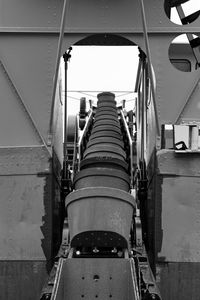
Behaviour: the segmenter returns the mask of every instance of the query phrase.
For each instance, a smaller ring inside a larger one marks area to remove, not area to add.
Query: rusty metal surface
[[[158,254],[158,259],[164,261],[171,262],[175,261],[180,262],[200,262],[200,245],[199,240],[200,224],[199,222],[200,216],[199,193],[200,175],[199,171],[200,167],[198,154],[190,155],[181,155],[169,150],[162,150],[158,152],[158,173],[160,180],[161,187],[160,194],[157,194],[158,201],[161,201],[161,205],[160,210],[156,210],[156,214],[160,215],[162,238],[161,248]],[[157,239],[161,239],[157,235]]]
[[[1,229],[0,240],[1,245],[0,250],[0,260],[38,260],[47,258],[49,259],[51,255],[51,205],[44,202],[45,195],[44,190],[44,186],[47,184],[48,180],[47,176],[38,177],[37,175],[22,175],[18,176],[0,176],[1,193],[0,218]]]
[[[199,237],[200,228],[199,223],[199,214],[200,210],[199,201],[199,185],[200,181],[199,172],[199,154],[189,155],[179,155],[171,150],[162,150],[157,152],[156,160],[152,158],[149,167],[150,182],[148,194],[149,194],[148,209],[148,241],[151,248],[149,257],[151,261],[157,261],[156,276],[163,300],[186,299],[198,299],[199,293],[200,252]],[[157,170],[155,175],[153,170]]]
[[[159,286],[163,300],[188,300],[188,299],[192,300],[196,300],[199,298],[200,290],[200,263],[193,263],[190,262],[186,263],[161,263],[157,265],[157,282]]]
[[[158,174],[165,176],[186,176],[199,177],[200,175],[200,164],[199,160],[200,156],[198,153],[192,153],[188,155],[189,154],[178,153],[176,154],[174,150],[168,150],[164,149],[157,152],[157,156],[159,173]]]
[[[47,276],[46,265],[46,261],[0,261],[0,288],[1,292],[0,297],[1,300],[20,300],[25,299],[34,300],[39,299],[40,293],[46,277]]]
[[[21,175],[26,174],[28,175],[42,173],[50,173],[50,167],[49,162],[50,158],[45,148],[46,147],[18,147],[0,148],[0,175]]]
[[[47,277],[47,273],[51,268],[51,259],[57,253],[61,238],[61,217],[60,188],[57,181],[60,171],[60,164],[54,152],[54,174],[52,174],[52,160],[48,152],[44,146],[39,147],[24,147],[0,148],[0,189],[1,193],[0,200],[0,282],[1,294],[0,299],[18,300],[27,299],[34,300],[39,298],[43,284]]]
[[[200,206],[199,202],[200,182],[200,177],[187,177],[164,177],[162,187],[162,222],[163,238],[161,251],[158,255],[158,257],[165,261],[192,262],[200,262],[200,221]]]
[[[1,163],[0,172],[1,199],[0,204],[0,245],[0,260],[39,260],[50,259],[51,255],[51,251],[52,235],[51,231],[52,225],[51,188],[51,162],[47,153],[44,147],[29,148],[21,147],[19,148],[0,149],[0,158]]]

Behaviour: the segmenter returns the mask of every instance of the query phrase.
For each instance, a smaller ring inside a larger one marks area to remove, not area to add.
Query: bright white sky
[[[183,4],[182,3],[182,7],[186,16],[191,14],[199,10],[200,10],[200,0],[191,0],[187,2]],[[180,25],[181,23],[180,19],[179,19],[176,9],[177,8],[173,8],[171,12],[171,20],[175,23]]]
[[[69,108],[70,110],[79,109],[79,99],[84,96],[85,96],[87,100],[91,99],[95,101],[97,93],[103,91],[111,91],[115,92],[117,101],[119,101],[126,98],[128,102],[135,97],[133,93],[135,86],[135,81],[138,64],[138,48],[135,46],[119,46],[121,47],[113,46],[74,46],[71,53],[72,55],[68,68],[68,94]],[[83,93],[78,93],[74,91],[80,91]]]
[[[68,67],[68,91],[82,91],[85,93],[69,92],[68,95],[68,103],[69,113],[75,112],[79,112],[79,99],[84,96],[85,96],[87,100],[92,99],[96,100],[97,91],[123,91],[116,94],[116,99],[119,103],[123,99],[127,99],[127,105],[131,106],[134,105],[134,91],[138,60],[138,52],[137,47],[131,46],[122,46],[118,47],[112,46],[74,46],[72,52],[72,57]],[[188,15],[200,9],[200,0],[191,0],[182,5],[185,14]],[[171,16],[173,23],[179,23],[177,13],[174,8]],[[179,42],[184,42],[183,36],[177,40]],[[124,92],[130,92],[126,96]]]
[[[183,10],[185,14],[185,16],[187,16],[199,10],[200,10],[200,0],[191,0],[183,4],[182,5]],[[181,22],[177,12],[176,8],[172,8],[171,13],[171,21],[172,21],[176,24],[181,25]],[[188,43],[188,39],[187,39],[186,35],[182,35],[178,37],[174,40],[174,42],[179,43],[184,43],[182,42]]]

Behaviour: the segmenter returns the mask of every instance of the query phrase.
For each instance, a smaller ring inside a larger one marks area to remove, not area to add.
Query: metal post
[[[145,60],[143,60],[142,71],[142,94],[141,113],[142,111],[141,116],[141,161],[144,162],[144,141],[145,135],[144,130],[145,132],[145,125],[144,127],[145,120],[144,116],[146,108],[145,104],[146,96],[146,75]]]
[[[68,51],[64,53],[63,57],[65,66],[64,65],[65,71],[65,96],[64,101],[65,105],[64,110],[64,135],[63,154],[63,158],[64,156],[63,165],[63,172],[62,176],[63,186],[64,190],[69,188],[68,185],[69,177],[68,162],[67,143],[67,77],[68,61],[70,60],[71,56],[72,47],[70,47]]]
[[[67,146],[67,69],[68,65],[67,58],[67,53],[65,52],[64,56],[63,54],[64,63],[65,67],[64,65],[65,72],[64,70],[65,81],[65,85],[64,102],[64,136],[63,151],[63,155],[64,159],[63,164],[63,175],[65,179],[67,176],[67,163],[68,159]]]

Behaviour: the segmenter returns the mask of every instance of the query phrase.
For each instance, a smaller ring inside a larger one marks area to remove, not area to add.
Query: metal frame
[[[83,132],[79,140],[78,145],[78,153],[79,167],[80,169],[80,162],[82,158],[81,156],[82,150],[83,139],[86,137],[87,132],[88,128],[90,125],[92,121],[93,115],[93,110],[91,109],[89,113],[88,118],[86,122],[85,126],[83,130]]]
[[[130,171],[131,183],[131,187],[133,187],[133,143],[132,138],[129,131],[127,123],[125,119],[125,118],[124,114],[122,110],[120,110],[121,120],[122,118],[122,123],[124,127],[126,134],[128,138],[130,151]]]

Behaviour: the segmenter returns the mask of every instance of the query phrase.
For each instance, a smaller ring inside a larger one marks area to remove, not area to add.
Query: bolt
[[[96,283],[99,279],[100,278],[99,275],[94,275],[93,278]]]

